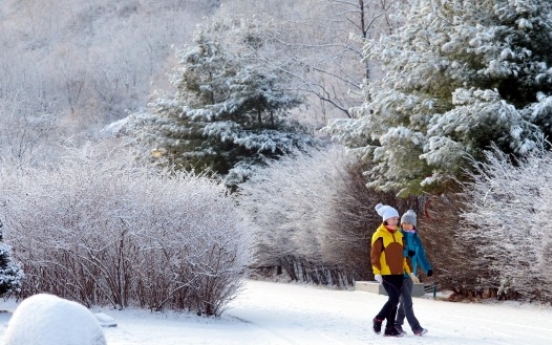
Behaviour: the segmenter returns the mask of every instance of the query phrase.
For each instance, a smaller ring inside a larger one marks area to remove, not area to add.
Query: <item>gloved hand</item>
[[[380,284],[383,283],[383,279],[381,275],[377,274],[378,275],[374,275],[376,276],[374,277],[376,281],[380,283]]]
[[[414,256],[416,252],[413,250],[408,250],[408,255],[409,257],[413,257]]]
[[[429,269],[427,272],[427,276],[430,277],[434,274],[433,273],[432,269]]]
[[[409,275],[411,279],[413,282],[414,283],[420,283],[419,279],[412,273],[409,274]]]

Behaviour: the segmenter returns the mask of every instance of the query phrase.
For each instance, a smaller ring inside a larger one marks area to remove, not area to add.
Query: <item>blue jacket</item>
[[[411,232],[407,232],[401,229],[401,233],[403,234],[404,242],[404,256],[409,258],[408,251],[413,251],[415,252],[414,256],[410,257],[411,263],[412,271],[416,276],[418,268],[421,268],[424,273],[427,274],[428,270],[433,269],[426,257],[426,253],[421,240],[417,233],[417,231],[413,233]],[[405,277],[409,275],[405,273]]]

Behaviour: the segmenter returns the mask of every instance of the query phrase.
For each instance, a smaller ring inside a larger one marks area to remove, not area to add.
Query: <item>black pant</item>
[[[387,318],[387,323],[386,328],[393,327],[399,301],[401,293],[403,282],[403,274],[399,275],[383,275],[383,286],[388,295],[388,299],[378,314],[377,313],[376,319],[382,320]]]

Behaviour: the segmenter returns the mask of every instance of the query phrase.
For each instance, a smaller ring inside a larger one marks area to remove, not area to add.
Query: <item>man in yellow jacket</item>
[[[377,213],[382,217],[383,222],[372,236],[371,247],[371,262],[373,271],[375,278],[384,288],[388,295],[388,299],[380,311],[373,320],[373,329],[376,334],[380,334],[383,320],[387,320],[384,336],[390,336],[399,337],[404,335],[396,330],[394,326],[394,322],[403,282],[403,278],[405,271],[416,282],[417,278],[411,274],[411,268],[407,258],[403,256],[404,248],[403,234],[398,230],[399,216],[398,211],[392,207],[387,205],[377,204],[376,209]]]

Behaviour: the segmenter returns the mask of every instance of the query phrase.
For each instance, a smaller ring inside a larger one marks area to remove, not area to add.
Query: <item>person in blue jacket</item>
[[[401,218],[400,231],[402,232],[404,240],[404,256],[409,258],[412,269],[412,274],[416,275],[419,267],[429,278],[433,273],[432,267],[427,259],[424,247],[420,238],[417,233],[417,214],[412,210],[408,210]],[[427,329],[422,327],[414,314],[412,296],[413,283],[409,274],[405,273],[402,288],[399,306],[398,305],[395,323],[395,328],[399,333],[407,334],[402,328],[405,316],[409,324],[413,333],[420,336],[427,333]]]

